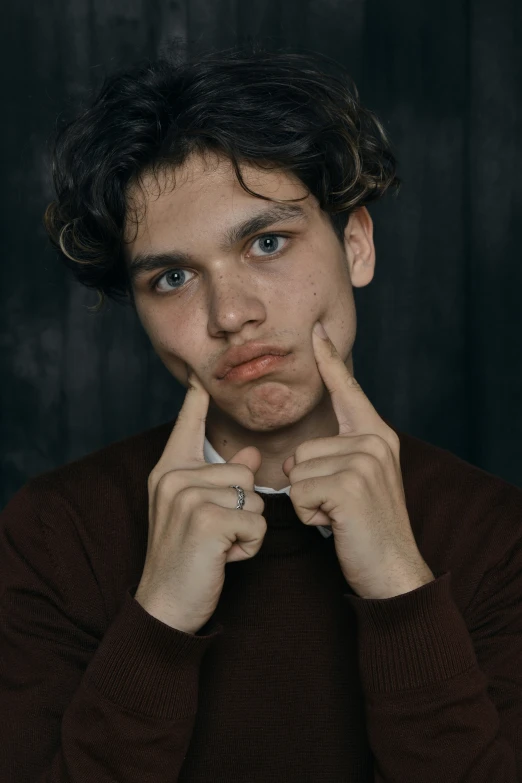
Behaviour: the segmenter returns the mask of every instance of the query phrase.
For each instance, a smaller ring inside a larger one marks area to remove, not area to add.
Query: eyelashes
[[[265,258],[270,259],[278,257],[287,250],[292,238],[286,234],[266,233],[253,238],[250,247],[251,248],[259,241],[269,238],[284,239],[285,243],[282,249],[277,249],[275,252],[253,256],[256,258]],[[167,276],[175,272],[182,274],[187,273],[191,274],[190,270],[180,267],[173,267],[160,275],[149,284],[152,291],[163,295],[182,290],[187,284],[186,279],[178,288],[170,288],[166,290],[162,290],[158,288],[159,283]]]

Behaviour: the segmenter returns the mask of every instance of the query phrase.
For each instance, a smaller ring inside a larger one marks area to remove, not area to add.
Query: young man
[[[369,285],[374,275],[375,253],[368,204],[399,183],[384,130],[351,90],[310,55],[233,50],[184,65],[162,61],[115,76],[58,140],[55,164],[56,199],[46,213],[48,232],[80,282],[115,298],[127,295],[164,366],[189,390],[176,419],[28,481],[1,513],[1,781],[166,782],[393,781],[515,783],[522,773],[522,562],[521,533],[522,491],[447,452],[399,431],[379,415],[355,378],[352,357],[356,328],[353,288]]]

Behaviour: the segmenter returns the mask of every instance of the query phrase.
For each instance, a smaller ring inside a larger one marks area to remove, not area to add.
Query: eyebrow
[[[308,216],[305,210],[298,205],[284,204],[277,204],[253,215],[242,222],[231,227],[226,231],[222,241],[219,246],[220,252],[228,252],[238,242],[256,232],[281,221],[298,222],[304,222],[308,220]],[[195,259],[191,254],[181,251],[172,251],[160,253],[139,253],[129,261],[129,277],[132,284],[137,278],[146,273],[167,266],[181,266],[193,263]]]

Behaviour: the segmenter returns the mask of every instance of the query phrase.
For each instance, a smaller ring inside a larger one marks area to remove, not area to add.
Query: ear
[[[373,238],[373,221],[366,207],[359,207],[351,214],[344,233],[344,242],[346,254],[349,264],[352,287],[363,287],[369,284],[374,276],[376,256]]]

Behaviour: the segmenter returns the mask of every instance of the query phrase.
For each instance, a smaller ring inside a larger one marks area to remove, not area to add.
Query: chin
[[[254,432],[265,433],[288,429],[293,427],[312,415],[322,398],[323,388],[319,386],[311,392],[309,388],[299,392],[299,387],[291,387],[278,383],[261,388],[259,394],[245,395],[239,400],[235,394],[233,398],[226,399],[221,403],[211,398],[213,403],[213,410],[228,418],[241,428]]]

